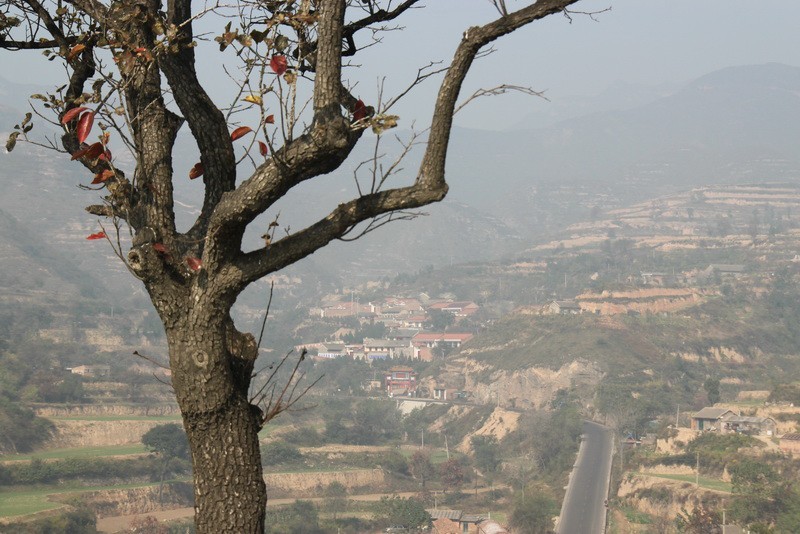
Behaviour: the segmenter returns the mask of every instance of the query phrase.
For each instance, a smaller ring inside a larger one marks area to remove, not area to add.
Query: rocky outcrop
[[[515,409],[540,409],[548,407],[558,391],[564,389],[568,390],[576,386],[583,391],[593,392],[603,377],[603,373],[596,363],[583,360],[575,360],[556,370],[536,367],[512,371],[498,370],[491,372],[488,366],[466,360],[464,363],[465,389],[471,392],[475,402],[481,404],[495,403],[500,407]]]
[[[507,435],[515,431],[518,427],[518,421],[521,414],[517,412],[510,411],[497,407],[490,415],[480,428],[465,437],[458,447],[461,452],[469,453],[471,449],[471,443],[470,441],[473,436],[494,436],[499,442]]]

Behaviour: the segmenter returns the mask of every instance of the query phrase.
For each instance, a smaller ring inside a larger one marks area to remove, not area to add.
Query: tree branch
[[[0,48],[11,50],[33,50],[44,49],[61,48],[61,43],[59,40],[53,39],[41,41],[15,41],[3,40],[0,35]],[[67,44],[69,45],[77,43],[77,38],[73,37],[65,38]]]
[[[341,82],[342,30],[343,29],[346,0],[322,0],[320,8],[320,19],[318,27],[318,40],[316,56],[316,73],[313,96],[315,116],[314,120],[327,122],[328,115],[340,116],[340,91],[342,86]]]
[[[201,243],[202,253],[202,238],[205,234],[210,216],[225,192],[233,190],[235,186],[236,172],[235,157],[224,115],[214,103],[198,80],[196,71],[194,49],[191,45],[193,33],[190,5],[189,0],[169,0],[168,5],[168,22],[180,28],[180,34],[172,42],[179,47],[178,51],[158,55],[158,62],[164,73],[180,110],[186,119],[199,148],[201,162],[204,168],[203,180],[205,185],[205,192],[203,206],[196,222],[187,234],[189,240]],[[232,238],[232,245],[238,245],[238,240]]]
[[[447,189],[444,176],[446,157],[456,102],[464,80],[476,55],[483,46],[529,23],[555,13],[562,12],[565,8],[579,0],[541,0],[511,14],[505,15],[491,23],[480,27],[473,27],[464,32],[463,38],[456,51],[450,67],[443,80],[434,109],[428,144],[417,179],[418,183],[424,183],[433,189],[442,188]]]
[[[234,262],[241,278],[236,282],[244,287],[249,283],[295,262],[345,234],[356,224],[392,211],[413,209],[442,200],[449,189],[444,177],[446,154],[456,103],[461,87],[472,62],[482,47],[526,24],[560,11],[578,0],[543,0],[481,27],[474,27],[466,31],[441,86],[437,100],[427,148],[414,185],[365,195],[339,206],[325,218],[299,232],[259,250],[241,256]]]
[[[421,183],[408,187],[393,189],[363,196],[340,205],[325,218],[299,232],[286,237],[262,249],[239,256],[234,264],[240,277],[237,282],[242,287],[266,275],[289,265],[307,256],[345,234],[354,226],[359,223],[389,212],[418,208],[443,199],[446,192],[446,184],[442,183],[443,187],[435,183],[433,188]]]

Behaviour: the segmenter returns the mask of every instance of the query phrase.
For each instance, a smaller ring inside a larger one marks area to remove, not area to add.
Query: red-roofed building
[[[437,302],[430,305],[428,309],[437,310],[450,313],[457,317],[464,317],[469,316],[475,313],[479,310],[479,306],[473,302],[469,301],[446,301],[442,302]]]
[[[385,377],[385,386],[389,396],[415,396],[417,387],[416,374],[412,367],[395,366],[388,371]]]

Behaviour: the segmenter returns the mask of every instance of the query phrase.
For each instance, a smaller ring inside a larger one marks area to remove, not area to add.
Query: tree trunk
[[[246,399],[237,398],[216,412],[190,416],[184,415],[184,423],[191,447],[194,476],[195,508],[195,524],[198,533],[263,533],[267,494],[263,476],[259,449],[257,420]]]
[[[181,412],[191,451],[194,478],[195,524],[198,534],[237,533],[263,533],[267,498],[261,463],[258,434],[261,424],[261,411],[248,402],[248,390],[257,350],[252,336],[236,332],[228,313],[196,312],[198,307],[179,317],[178,322],[167,329],[173,385]]]

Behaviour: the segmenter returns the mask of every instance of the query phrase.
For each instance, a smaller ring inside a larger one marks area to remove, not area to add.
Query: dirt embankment
[[[518,421],[521,413],[509,411],[498,407],[491,413],[489,417],[479,429],[466,436],[458,446],[457,449],[464,453],[469,453],[471,450],[471,441],[472,436],[494,436],[499,442],[508,434],[515,431],[518,427]]]
[[[52,449],[86,447],[96,447],[139,444],[143,435],[153,427],[165,423],[163,421],[122,420],[108,421],[65,420],[53,420],[56,431],[46,443],[43,449]]]
[[[173,483],[164,485],[161,505],[158,499],[159,485],[138,488],[94,491],[81,494],[81,500],[88,507],[96,513],[98,518],[124,515],[143,514],[163,510],[182,508],[193,505],[193,491],[190,483]]]
[[[701,501],[705,507],[715,507],[728,495],[724,493],[695,487],[692,483],[655,477],[647,474],[630,474],[621,483],[617,493],[618,500],[623,503],[641,512],[649,514],[658,518],[673,519],[684,510],[690,513]],[[659,466],[653,472],[676,474],[685,474],[682,469],[673,467]]]
[[[304,496],[321,495],[332,482],[337,482],[341,484],[350,492],[372,488],[379,489],[385,486],[385,473],[380,469],[362,469],[360,470],[349,470],[325,472],[283,473],[266,474],[264,478],[269,492],[274,492],[280,494],[290,494],[294,496],[302,495]]]
[[[34,405],[35,413],[42,417],[69,417],[92,416],[125,416],[148,417],[174,416],[181,415],[176,404],[134,405],[95,404],[72,405],[42,405]]]

